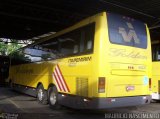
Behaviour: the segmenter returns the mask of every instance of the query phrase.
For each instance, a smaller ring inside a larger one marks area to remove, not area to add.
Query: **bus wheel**
[[[53,109],[60,109],[61,107],[58,103],[58,92],[55,86],[51,87],[50,87],[48,91],[49,95],[48,99],[50,107]]]
[[[37,89],[37,99],[39,103],[43,104],[47,104],[48,103],[47,98],[47,92],[44,90],[43,85],[39,85]]]

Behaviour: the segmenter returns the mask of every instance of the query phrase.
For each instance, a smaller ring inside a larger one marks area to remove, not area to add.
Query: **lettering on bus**
[[[132,38],[136,44],[140,44],[140,41],[136,33],[132,24],[127,22],[126,23],[129,29],[128,34],[125,28],[121,27],[119,27],[119,32],[122,36],[124,41],[127,42],[131,42]]]
[[[25,69],[21,70],[18,68],[17,70],[16,68],[16,73],[27,74],[32,74],[33,73],[33,69]]]
[[[86,57],[74,58],[68,60],[68,62],[73,63],[74,62],[78,62],[91,61],[92,57],[90,56],[91,57]]]
[[[140,54],[140,52],[132,51],[127,51],[127,49],[121,49],[111,48],[109,54],[110,56],[115,57],[123,57],[132,58],[143,59],[147,59],[147,56],[143,55]]]

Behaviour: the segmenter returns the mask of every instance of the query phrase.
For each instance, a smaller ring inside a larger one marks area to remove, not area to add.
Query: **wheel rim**
[[[55,93],[53,92],[51,92],[50,97],[50,101],[51,105],[55,105],[57,101],[57,97]]]
[[[43,98],[43,91],[44,90],[40,89],[38,91],[38,98],[41,102]]]

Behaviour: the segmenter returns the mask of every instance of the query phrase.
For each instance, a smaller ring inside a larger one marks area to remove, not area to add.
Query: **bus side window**
[[[39,53],[37,53],[37,54],[39,58],[39,59],[43,60],[47,60],[56,59],[60,57],[61,57],[59,51],[60,49],[59,44],[59,40],[58,42],[57,38],[53,38],[51,39],[50,39],[42,43],[38,44],[38,47]]]
[[[93,23],[91,24],[90,24],[86,26],[82,27],[70,32],[65,34],[62,36],[58,37],[58,38],[60,42],[60,53],[64,55],[65,56],[69,56],[81,54],[89,53],[93,52],[93,46],[94,36],[94,32],[95,28],[94,30],[95,24]]]
[[[93,52],[93,48],[94,36],[94,27],[95,25],[94,24],[90,24],[90,25],[85,26],[87,27],[82,28],[81,38],[80,45],[80,49],[81,53],[92,53]]]
[[[32,62],[41,61],[41,55],[40,57],[41,53],[40,55],[41,51],[40,53],[41,50],[38,49],[38,46],[33,46],[35,47],[29,47],[24,50],[25,57],[26,57]]]
[[[91,50],[93,46],[92,45],[92,41],[90,39],[87,43],[87,50]]]
[[[76,31],[73,31],[64,35],[58,39],[61,39],[59,40],[60,42],[60,49],[61,51],[59,52],[65,56],[71,56],[79,53],[79,47],[80,35],[80,31],[78,30],[74,30]]]
[[[160,51],[158,51],[157,58],[157,60],[160,60]]]
[[[157,47],[156,57],[157,55],[156,60],[159,61],[160,59],[160,47]]]
[[[152,61],[160,61],[160,48],[158,43],[158,45],[156,44],[157,45],[152,45]]]
[[[156,49],[155,45],[152,45],[152,61],[156,61]]]
[[[77,54],[79,50],[78,45],[74,45],[74,47],[73,54]]]

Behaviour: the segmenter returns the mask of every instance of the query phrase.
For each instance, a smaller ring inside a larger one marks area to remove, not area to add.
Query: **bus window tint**
[[[36,44],[40,47],[41,47],[42,54],[41,57],[44,61],[45,60],[56,59],[58,57],[59,51],[59,43],[57,39],[56,38],[52,38],[54,39],[51,39],[47,41],[43,42],[39,44]]]
[[[84,28],[82,31],[82,35],[80,47],[81,48],[80,51],[83,52],[89,53],[93,52],[93,48],[94,38],[94,31],[95,27],[94,29],[94,24],[93,24],[89,25],[89,26]]]
[[[79,53],[79,46],[80,36],[81,38],[80,34],[80,30],[75,30],[77,31],[73,31],[62,36],[58,38],[58,40],[60,44],[60,52],[63,56],[67,56],[77,54]]]
[[[115,14],[113,14],[109,13],[107,19],[108,17],[108,24],[109,36],[111,43],[123,45],[135,47],[142,48],[144,49],[147,48],[147,39],[146,28],[145,24],[137,20],[127,17]]]
[[[16,52],[16,54],[14,54],[15,59],[20,58],[18,59],[22,61],[18,61],[24,63],[36,62],[40,61],[51,60],[64,57],[77,55],[84,54],[92,53],[93,51],[94,32],[94,24],[89,24],[89,25],[82,27],[67,33],[57,37],[35,44],[29,47],[27,47]]]
[[[59,52],[65,56],[72,55],[73,55],[92,53],[93,51],[94,34],[94,24],[90,24],[86,26],[78,29],[69,33],[66,34],[58,39],[60,41],[60,45],[61,51]]]
[[[57,53],[58,55],[58,43],[57,41],[52,39],[53,40],[45,41],[47,42],[37,44],[31,47],[25,49],[24,52],[27,57],[30,57],[28,58],[32,61],[30,62],[35,62],[40,61],[53,59],[57,58],[56,55]]]

